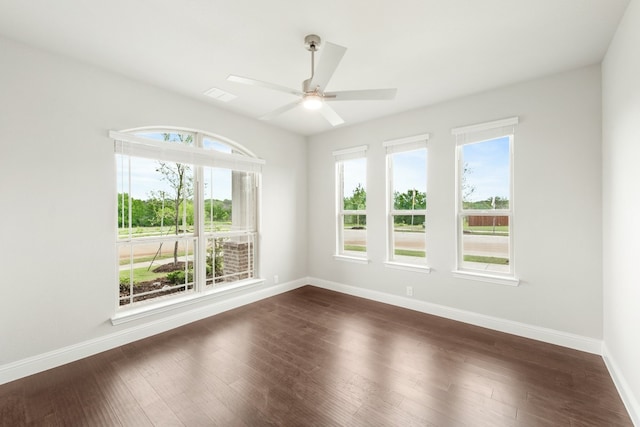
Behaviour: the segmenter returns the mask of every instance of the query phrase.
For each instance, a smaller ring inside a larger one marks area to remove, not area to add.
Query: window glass
[[[481,142],[466,144],[462,146],[462,160],[463,168],[462,172],[461,189],[463,208],[472,210],[479,209],[483,210],[490,209],[509,209],[510,181],[510,137],[503,137],[497,139]]]
[[[194,257],[195,239],[190,239],[168,240],[159,243],[142,241],[119,246],[118,251],[120,263],[119,276],[119,284],[120,306],[172,294],[183,294],[194,290]]]
[[[214,139],[205,137],[203,140],[203,148],[208,149],[214,150],[225,153],[232,153],[233,151],[229,145]],[[245,153],[237,152],[240,154],[244,154]]]
[[[232,171],[227,169],[215,168],[204,168],[204,200],[205,230],[209,232],[218,231],[227,231],[231,229],[232,217]]]
[[[393,215],[393,242],[392,240],[393,253],[392,259],[399,262],[412,263],[420,261],[423,262],[426,257],[425,220],[425,215],[413,215],[409,220],[407,216],[403,216]]]
[[[394,208],[403,210],[426,209],[426,191],[427,179],[426,175],[427,153],[426,149],[415,150],[390,154],[392,157]]]
[[[343,206],[345,210],[362,210],[366,209],[366,159],[364,158],[348,160],[343,162],[343,195],[344,204]]]
[[[464,144],[459,147],[460,174],[459,181],[460,206],[458,223],[459,237],[459,268],[465,270],[475,270],[481,272],[511,274],[512,243],[511,236],[512,209],[511,196],[511,136],[505,136],[483,141]]]
[[[461,225],[463,230],[462,243],[462,266],[466,268],[494,272],[509,272],[510,250],[509,231],[509,216],[485,216],[463,215]]]
[[[426,264],[426,223],[427,193],[427,148],[423,148],[401,151],[396,146],[397,151],[387,154],[390,173],[390,184],[391,194],[389,218],[391,230],[389,246],[390,250],[389,261],[413,264]]]
[[[341,241],[339,243],[339,253],[352,256],[362,257],[366,256],[367,244],[367,238],[366,227],[367,223],[366,206],[366,158],[356,158],[339,162],[341,185],[340,189],[342,202],[342,207],[339,220],[341,229],[338,234]]]

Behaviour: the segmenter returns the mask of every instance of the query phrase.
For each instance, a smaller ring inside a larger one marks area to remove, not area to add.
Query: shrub
[[[183,270],[176,270],[178,271],[174,271],[167,274],[167,279],[173,283],[174,284],[184,284],[185,282],[185,271]],[[193,271],[191,268],[188,272],[187,278],[187,282],[193,282]]]

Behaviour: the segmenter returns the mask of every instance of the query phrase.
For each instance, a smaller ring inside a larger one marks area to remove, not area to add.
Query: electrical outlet
[[[406,295],[409,296],[413,296],[413,287],[411,286],[407,286],[406,289]]]
[[[273,282],[274,280],[274,284],[278,284],[279,282],[279,277],[278,275],[274,275]]]

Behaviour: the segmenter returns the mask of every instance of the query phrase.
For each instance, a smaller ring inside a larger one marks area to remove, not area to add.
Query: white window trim
[[[517,277],[516,272],[514,242],[515,229],[513,219],[515,211],[514,200],[514,142],[515,128],[520,119],[517,116],[478,124],[453,128],[451,132],[456,138],[456,187],[455,191],[456,203],[456,268],[451,272],[455,277],[512,286],[518,286],[520,281]],[[464,210],[460,193],[461,189],[462,158],[461,154],[462,146],[467,144],[491,140],[509,135],[510,153],[510,180],[509,209],[485,210]],[[471,214],[475,216],[507,216],[509,220],[509,261],[510,273],[493,272],[485,273],[480,270],[462,268],[462,241],[463,237],[462,226],[462,217]]]
[[[126,155],[181,162],[197,166],[193,176],[197,181],[201,180],[201,166],[216,167],[248,172],[255,172],[256,198],[255,202],[256,218],[253,229],[235,234],[253,234],[254,249],[253,258],[253,278],[238,281],[222,286],[207,289],[205,267],[203,262],[194,273],[195,279],[192,293],[179,296],[166,295],[122,306],[119,305],[119,297],[115,297],[115,313],[111,320],[113,325],[119,324],[193,304],[264,283],[264,279],[260,278],[260,245],[261,235],[260,231],[261,219],[261,173],[265,160],[258,158],[251,152],[238,144],[223,137],[206,132],[172,127],[146,127],[133,129],[121,132],[109,131],[109,136],[114,142],[114,152]],[[142,137],[126,132],[142,132],[146,130],[156,132],[180,133],[193,135],[195,147],[171,144]],[[175,237],[179,239],[193,239],[197,241],[194,256],[200,253],[206,253],[204,246],[207,238],[227,233],[205,232],[203,215],[198,215],[196,228],[201,231],[192,235]],[[226,153],[202,148],[202,140],[207,137],[219,140],[245,154]],[[202,187],[194,193],[196,206],[204,199]],[[130,243],[133,239],[116,240],[116,244]],[[117,223],[114,235],[118,235]],[[116,278],[120,272],[116,267]]]
[[[346,255],[340,255],[336,254],[332,256],[335,260],[360,264],[368,264],[371,262],[369,258],[365,257],[358,257]]]
[[[514,277],[503,276],[488,274],[478,273],[470,271],[453,270],[452,272],[454,277],[470,280],[480,281],[485,282],[503,285],[512,286],[519,286],[520,280]]]
[[[494,130],[507,127],[515,127],[519,122],[519,117],[515,116],[509,118],[501,119],[493,121],[459,127],[451,129],[452,135],[457,136],[477,133],[485,131]],[[479,139],[476,141],[492,139],[501,135],[497,135],[497,136]]]
[[[387,177],[386,181],[387,185],[386,192],[387,232],[386,246],[387,246],[385,266],[391,268],[430,273],[430,267],[428,266],[426,252],[424,262],[416,263],[405,263],[394,260],[395,255],[393,242],[394,240],[394,222],[393,217],[396,215],[424,215],[426,220],[427,213],[427,209],[413,210],[398,210],[394,209],[393,198],[393,167],[390,157],[392,154],[420,149],[427,148],[430,133],[426,133],[397,139],[383,141],[386,152],[386,169]],[[426,247],[426,231],[425,233],[425,249]]]
[[[347,160],[366,158],[366,153],[368,145],[359,146],[333,151],[335,167],[335,195],[336,199],[335,214],[336,233],[335,238],[336,244],[334,256],[336,260],[365,264],[369,263],[368,250],[361,257],[344,253],[344,225],[343,220],[346,215],[367,215],[367,209],[363,210],[344,210],[344,201],[343,162]],[[365,192],[367,183],[365,181]],[[368,163],[367,165],[367,174],[368,172]]]

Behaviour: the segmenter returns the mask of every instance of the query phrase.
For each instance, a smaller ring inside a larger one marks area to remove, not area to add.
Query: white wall
[[[605,358],[614,372],[614,377],[636,424],[640,425],[640,334],[640,282],[638,278],[638,267],[640,260],[640,228],[637,224],[640,210],[640,75],[640,4],[637,0],[631,2],[603,61],[603,219],[604,285],[604,326]]]
[[[601,106],[600,67],[595,65],[573,71],[488,92],[311,137],[308,152],[309,174],[309,273],[312,277],[397,296],[404,295],[406,285],[413,285],[415,300],[597,340],[602,338],[601,167]],[[515,138],[515,264],[521,284],[515,287],[454,278],[451,273],[455,266],[454,166],[455,144],[450,128],[504,118],[520,116]],[[433,272],[426,274],[388,269],[383,264],[385,253],[385,162],[382,141],[430,132],[428,163],[428,256]],[[335,237],[334,228],[334,163],[331,151],[368,143],[368,247],[371,264],[363,265],[334,260]]]
[[[166,91],[4,39],[0,39],[0,203],[0,366],[80,343],[133,329],[160,319],[156,317],[113,327],[109,320],[114,313],[116,293],[115,252],[115,166],[112,143],[106,132],[142,126],[167,125],[198,129],[223,135],[247,147],[267,162],[263,174],[263,200],[262,277],[267,279],[263,287],[273,286],[272,278],[277,273],[282,283],[306,276],[306,144],[304,138]]]

